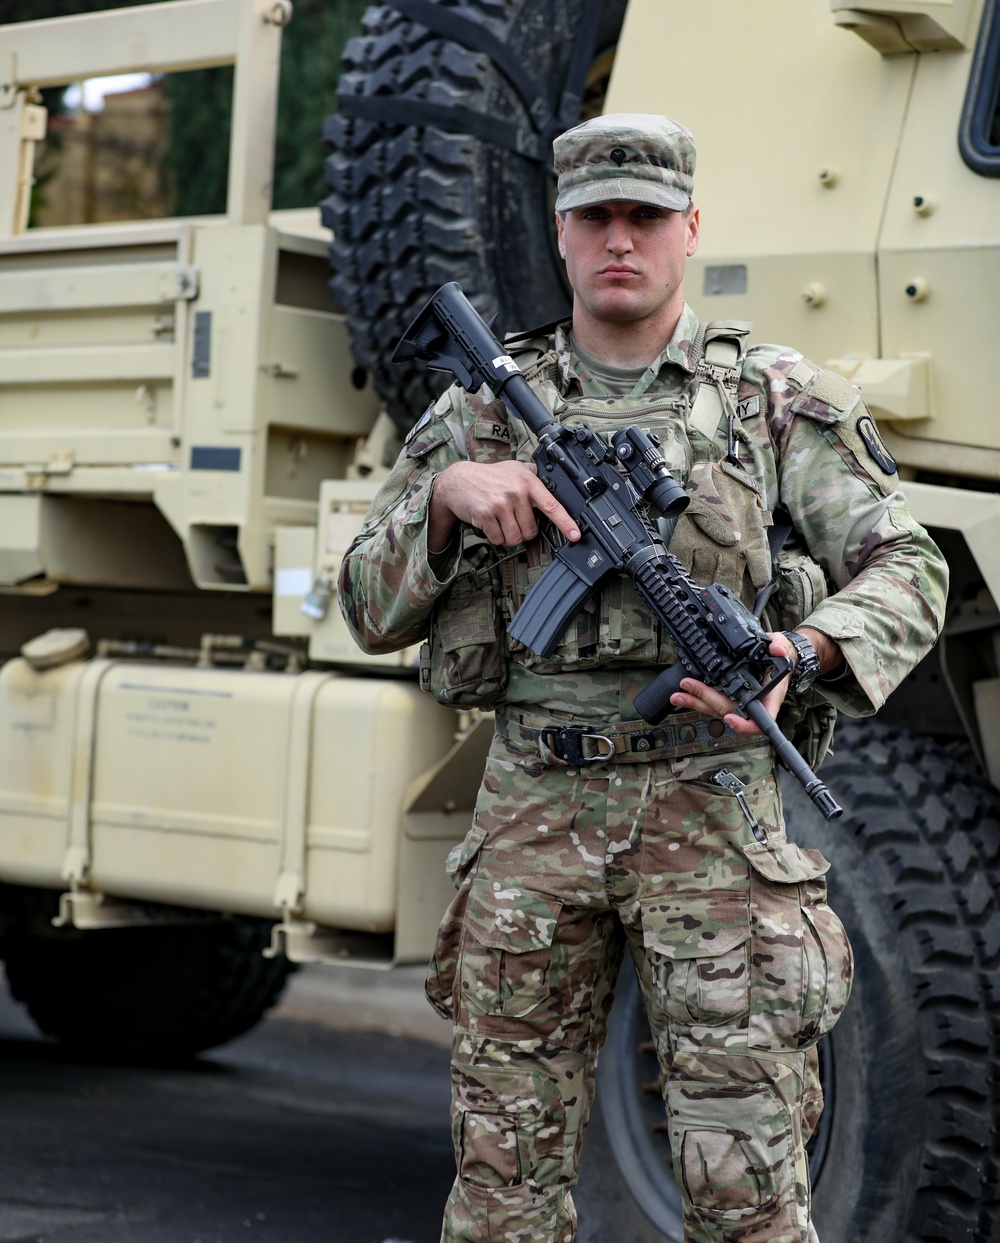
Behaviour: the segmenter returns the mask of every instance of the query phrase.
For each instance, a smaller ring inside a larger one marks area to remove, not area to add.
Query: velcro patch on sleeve
[[[849,381],[834,371],[822,370],[817,373],[810,389],[810,396],[824,402],[840,412],[847,412],[857,402],[859,394],[857,388]]]
[[[803,386],[789,408],[794,412],[824,424],[837,424],[860,403],[860,392],[854,385],[836,372],[817,369]],[[799,369],[800,363],[788,377],[790,382],[794,382],[795,374]]]

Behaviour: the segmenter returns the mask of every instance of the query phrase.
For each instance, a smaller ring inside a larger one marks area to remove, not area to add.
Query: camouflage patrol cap
[[[565,211],[615,200],[635,201],[678,211],[686,210],[692,199],[696,152],[693,136],[685,127],[666,117],[653,114],[618,113],[597,117],[565,131],[553,141],[554,168],[558,176],[556,211]]]

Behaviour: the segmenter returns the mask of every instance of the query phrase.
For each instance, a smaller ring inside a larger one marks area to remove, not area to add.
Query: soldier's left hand
[[[686,678],[681,681],[682,690],[671,696],[671,703],[678,708],[696,711],[710,717],[721,719],[737,733],[750,735],[762,733],[757,725],[739,713],[735,703],[719,691],[693,678]],[[761,699],[761,703],[772,717],[776,717],[788,692],[789,678],[784,676]],[[795,649],[789,640],[781,633],[769,633],[771,655],[788,657],[794,665],[796,658]]]

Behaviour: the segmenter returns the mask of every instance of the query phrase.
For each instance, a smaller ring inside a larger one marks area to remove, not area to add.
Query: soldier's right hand
[[[442,550],[448,543],[457,520],[480,529],[493,544],[513,547],[535,538],[539,534],[535,510],[547,517],[570,542],[580,540],[580,531],[568,513],[539,480],[534,465],[515,460],[494,463],[454,462],[434,479],[428,517],[428,546],[433,551]]]

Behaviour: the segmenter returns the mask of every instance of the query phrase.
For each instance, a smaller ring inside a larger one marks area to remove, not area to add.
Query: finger
[[[538,526],[535,511],[530,502],[530,498],[521,498],[515,505],[513,515],[524,541],[534,539],[538,534]]]
[[[783,676],[763,698],[762,703],[771,716],[776,718],[787,695],[789,685],[787,676]]]
[[[678,694],[688,700],[687,706],[703,713],[721,718],[727,713],[733,711],[735,707],[734,703],[720,691],[692,678],[686,678],[681,681],[681,690]]]
[[[502,532],[502,543],[509,547],[515,547],[526,541],[522,526],[513,510],[508,508],[500,511],[496,516]]]
[[[503,528],[500,522],[495,516],[488,514],[472,523],[474,530],[477,524],[491,544],[499,546],[507,543]]]
[[[571,542],[579,541],[581,533],[576,523],[565,509],[539,480],[536,478],[530,481],[530,493],[532,505],[548,518],[562,533]]]
[[[695,679],[683,679],[681,683],[682,690],[671,696],[671,703],[680,708],[700,712],[704,715],[717,719],[721,719],[737,733],[744,735],[753,735],[761,733],[758,726],[752,721],[735,711],[735,704],[719,691],[704,684]]]
[[[717,708],[700,697],[687,692],[675,692],[671,697],[670,701],[673,706],[688,711],[696,711],[704,715],[718,717],[722,714]]]

